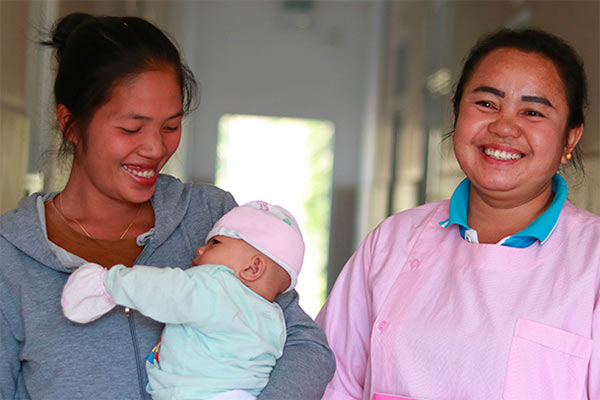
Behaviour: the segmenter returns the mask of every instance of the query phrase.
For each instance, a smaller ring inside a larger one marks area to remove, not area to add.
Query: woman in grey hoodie
[[[60,305],[61,290],[70,273],[88,260],[104,266],[143,264],[157,267],[191,265],[195,249],[201,244],[213,224],[237,203],[230,194],[210,185],[185,184],[159,172],[179,145],[182,118],[192,107],[196,86],[193,75],[182,62],[178,51],[163,33],[145,20],[131,17],[95,17],[85,14],[70,14],[58,22],[47,44],[56,49],[58,69],[54,90],[58,125],[63,136],[62,152],[73,153],[70,177],[62,193],[32,194],[19,202],[19,208],[0,216],[0,399],[125,399],[146,398],[144,361],[161,334],[161,325],[128,308],[117,308],[101,319],[89,325],[74,324],[62,316]],[[278,296],[276,300],[284,311],[287,333],[284,351],[259,399],[319,399],[335,368],[333,355],[320,328],[299,308],[296,291]]]

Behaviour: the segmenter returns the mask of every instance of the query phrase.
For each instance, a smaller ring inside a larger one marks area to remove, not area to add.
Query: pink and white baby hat
[[[206,243],[213,237],[220,235],[243,240],[270,258],[287,271],[291,279],[291,284],[286,291],[292,290],[296,285],[303,261],[305,246],[300,228],[292,214],[282,207],[270,204],[264,201],[253,201],[232,209],[217,221],[207,236]]]

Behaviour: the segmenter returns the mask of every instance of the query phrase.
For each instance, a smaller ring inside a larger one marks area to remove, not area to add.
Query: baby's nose
[[[197,248],[196,253],[197,256],[201,256],[204,253],[207,246],[208,245],[203,245],[205,246],[201,246]]]

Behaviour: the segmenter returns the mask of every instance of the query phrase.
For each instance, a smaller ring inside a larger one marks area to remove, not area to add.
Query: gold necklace
[[[59,196],[60,213],[62,218],[68,223],[75,222],[86,236],[91,239],[95,239],[91,235],[85,228],[77,219],[73,219],[67,218],[64,212],[62,197],[62,192]],[[142,203],[140,203],[137,210],[135,215],[125,230],[121,235],[118,240],[122,240],[134,223],[142,207]]]

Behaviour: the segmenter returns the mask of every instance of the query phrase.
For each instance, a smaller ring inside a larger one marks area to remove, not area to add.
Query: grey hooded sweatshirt
[[[62,289],[69,275],[78,265],[69,266],[60,261],[47,239],[42,203],[55,194],[34,194],[20,201],[18,209],[8,212],[0,217],[0,399],[132,399],[149,398],[145,391],[146,383],[145,360],[160,337],[162,325],[132,310],[117,307],[97,321],[84,325],[72,323],[63,316],[60,303]],[[237,203],[230,194],[210,185],[184,184],[171,176],[160,175],[152,202],[155,213],[155,225],[150,234],[137,237],[144,248],[135,263],[161,267],[170,266],[191,267],[196,247],[201,245],[213,224]],[[267,386],[259,396],[259,400],[307,400],[320,398],[335,369],[335,361],[322,330],[299,308],[297,294],[294,290],[277,298],[286,318],[287,340],[282,358],[278,360]]]

